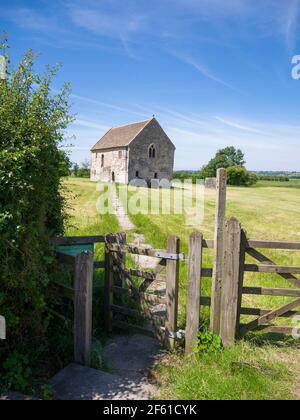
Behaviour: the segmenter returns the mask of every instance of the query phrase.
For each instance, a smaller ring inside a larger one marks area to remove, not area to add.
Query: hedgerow
[[[0,301],[0,314],[6,318],[7,328],[7,339],[0,342],[0,370],[12,352],[24,354],[30,349],[38,349],[44,338],[49,319],[45,310],[47,293],[53,262],[53,252],[49,244],[49,238],[54,235],[63,234],[65,217],[65,204],[61,187],[61,175],[65,173],[68,160],[65,154],[60,148],[64,140],[64,132],[71,119],[68,100],[70,88],[67,83],[58,93],[54,94],[51,85],[59,67],[49,68],[41,75],[34,70],[36,58],[32,51],[28,51],[15,68],[10,61],[7,43],[0,40],[0,55],[5,55],[7,62],[7,77],[0,80]]]

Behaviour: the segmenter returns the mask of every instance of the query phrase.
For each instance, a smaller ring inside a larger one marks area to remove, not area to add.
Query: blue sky
[[[73,137],[72,160],[80,162],[89,157],[89,149],[109,127],[147,119],[154,114],[177,147],[175,165],[177,169],[198,169],[214,155],[217,149],[229,145],[239,146],[245,152],[248,168],[254,170],[300,170],[299,146],[300,124],[300,80],[293,80],[291,76],[293,54],[300,54],[300,0],[90,0],[16,1],[0,2],[0,29],[8,32],[13,58],[18,59],[24,50],[31,48],[40,53],[38,67],[42,69],[44,65],[62,62],[63,66],[55,83],[55,88],[59,88],[63,81],[71,81],[73,112],[77,114],[76,122],[70,127],[68,135]]]

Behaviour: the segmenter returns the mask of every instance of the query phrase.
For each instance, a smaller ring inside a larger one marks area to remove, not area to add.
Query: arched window
[[[149,158],[155,158],[156,156],[156,150],[154,145],[152,144],[149,148]]]
[[[101,157],[101,167],[105,166],[104,165],[104,154],[102,154]]]

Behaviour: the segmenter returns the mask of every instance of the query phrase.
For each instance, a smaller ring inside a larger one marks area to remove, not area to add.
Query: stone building
[[[91,180],[96,181],[127,183],[134,179],[143,179],[148,182],[152,179],[163,179],[172,180],[173,172],[175,146],[154,117],[149,120],[110,129],[95,145],[91,150],[92,154],[91,163]]]

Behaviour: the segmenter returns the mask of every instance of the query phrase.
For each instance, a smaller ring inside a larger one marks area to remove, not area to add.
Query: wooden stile
[[[202,256],[202,245],[203,235],[199,233],[194,233],[190,236],[189,243],[188,277],[188,290],[187,313],[186,325],[185,344],[185,351],[187,354],[192,352],[197,340],[197,336],[199,329],[200,306],[201,292],[201,278]]]
[[[166,307],[167,313],[165,326],[166,336],[166,343],[169,348],[174,349],[176,340],[177,327],[178,305],[178,293],[179,271],[179,260],[167,260],[167,273],[166,296]],[[177,236],[173,236],[168,239],[168,253],[180,254],[180,240]]]
[[[93,254],[89,252],[83,252],[75,257],[74,294],[75,292],[74,303],[74,359],[76,363],[88,366],[90,365],[91,357],[92,331],[92,299],[93,277]]]
[[[224,228],[226,208],[227,170],[222,168],[217,170],[217,183],[216,206],[215,224],[214,247],[214,266],[213,273],[212,294],[211,317],[210,327],[213,333],[217,335],[220,333],[221,301],[222,279],[223,258],[224,252],[223,244],[224,240]]]

